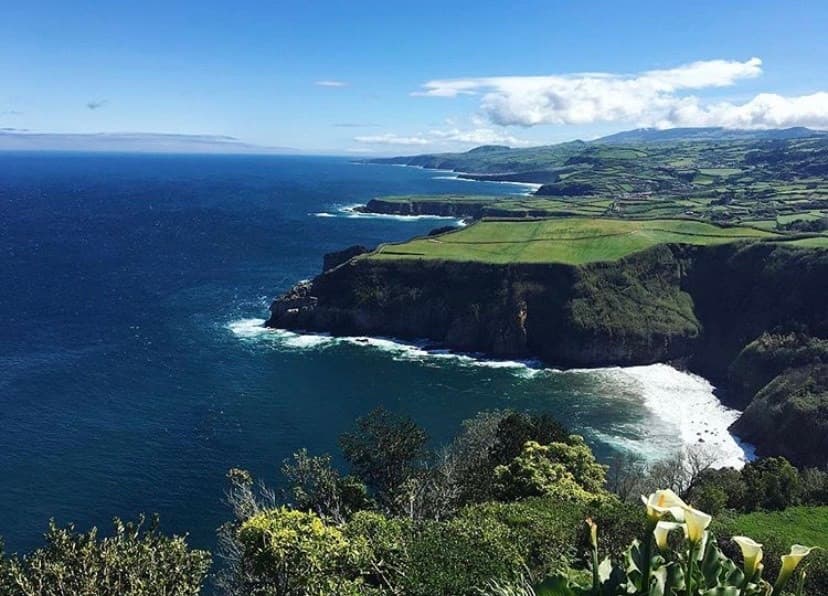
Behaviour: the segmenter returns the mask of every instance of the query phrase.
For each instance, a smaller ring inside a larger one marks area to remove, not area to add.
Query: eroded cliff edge
[[[533,356],[558,366],[629,365],[678,360],[729,390],[730,399],[745,407],[762,388],[746,390],[732,379],[730,368],[745,347],[767,333],[798,333],[801,337],[828,338],[828,250],[797,248],[771,243],[710,246],[661,245],[616,261],[575,266],[560,264],[520,264],[500,265],[429,260],[353,258],[298,286],[273,302],[267,326],[353,335],[383,335],[409,339],[428,339],[449,348],[507,357]],[[741,435],[749,436],[763,453],[782,453],[799,461],[814,461],[794,445],[781,445],[778,433],[766,441],[759,429],[767,421],[766,408],[748,408],[736,426]],[[818,458],[828,461],[828,448]]]

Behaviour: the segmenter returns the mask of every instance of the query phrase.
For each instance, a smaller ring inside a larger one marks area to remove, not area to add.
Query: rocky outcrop
[[[828,458],[828,364],[813,364],[806,366],[788,369],[778,375],[755,396],[743,414],[733,426],[733,430],[744,439],[757,445],[760,455],[782,455],[801,465],[824,467]]]
[[[271,305],[270,327],[330,332],[345,335],[388,335],[406,339],[427,339],[455,350],[483,352],[500,357],[535,356],[555,365],[579,367],[644,364],[678,359],[721,385],[734,387],[733,397],[744,407],[757,392],[791,367],[814,361],[802,359],[825,344],[815,338],[806,350],[749,374],[750,344],[769,332],[804,334],[812,338],[828,337],[828,251],[787,247],[780,244],[762,243],[712,246],[661,245],[617,261],[574,266],[559,264],[493,264],[404,259],[354,258],[326,271],[311,282],[298,285]],[[774,452],[773,444],[760,433],[750,433],[751,439],[768,453]],[[792,445],[780,449],[796,461],[809,461]],[[753,413],[767,409],[768,399],[758,401]],[[748,421],[738,428],[747,433]]]
[[[323,271],[327,271],[336,267],[344,263],[357,256],[370,252],[370,249],[361,245],[355,245],[345,249],[325,254],[323,257]]]

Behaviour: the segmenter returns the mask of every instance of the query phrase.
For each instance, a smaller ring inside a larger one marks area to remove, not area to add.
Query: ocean
[[[214,548],[216,528],[231,515],[222,500],[228,468],[243,467],[273,486],[278,484],[281,461],[303,446],[315,453],[337,453],[336,437],[378,404],[413,416],[439,445],[458,432],[461,421],[486,408],[548,410],[590,443],[601,458],[629,450],[654,461],[702,439],[719,453],[720,464],[738,465],[746,453],[726,429],[738,414],[720,405],[708,381],[664,366],[562,371],[533,362],[495,361],[478,355],[454,354],[388,338],[337,338],[262,329],[272,297],[320,271],[323,254],[352,245],[401,240],[447,224],[447,219],[359,215],[346,208],[380,195],[422,193],[520,194],[528,190],[518,185],[457,180],[444,172],[353,163],[345,157],[206,156],[54,153],[0,153],[0,417],[0,532],[9,553],[37,546],[50,518],[85,529],[93,525],[108,529],[112,517],[134,518],[139,512],[159,513],[164,532],[188,533],[194,546]]]

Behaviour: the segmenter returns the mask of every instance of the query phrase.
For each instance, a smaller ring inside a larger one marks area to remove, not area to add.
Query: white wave
[[[514,181],[496,180],[480,180],[466,177],[462,177],[464,173],[461,172],[454,175],[444,175],[431,177],[435,180],[451,180],[465,182],[473,182],[495,184],[503,184],[517,186],[522,188],[525,190],[519,194],[531,195],[540,188],[543,184]],[[492,195],[492,199],[496,199],[503,196],[501,195]]]
[[[359,211],[355,208],[366,206],[363,204],[353,204],[337,207],[334,211],[310,213],[310,215],[317,217],[330,218],[369,219],[394,220],[404,222],[413,222],[427,220],[439,220],[452,221],[460,225],[464,225],[462,219],[451,216],[427,215],[407,215],[372,213],[367,213]]]
[[[730,433],[729,427],[739,416],[739,411],[723,405],[714,392],[715,388],[704,378],[678,370],[665,364],[619,368],[598,369],[592,372],[609,377],[614,385],[632,385],[631,394],[635,395],[652,415],[653,419],[639,430],[657,443],[679,442],[687,448],[698,446],[716,454],[716,467],[730,466],[740,468],[755,455],[752,446],[741,443]]]
[[[397,361],[452,361],[463,366],[471,366],[498,369],[509,369],[522,378],[530,378],[544,371],[554,370],[544,368],[538,360],[503,360],[493,359],[477,354],[460,353],[433,347],[426,340],[407,342],[390,338],[361,336],[334,336],[324,333],[303,333],[264,327],[265,319],[247,318],[227,323],[226,328],[241,339],[249,340],[253,339],[269,341],[279,347],[298,350],[319,349],[339,345],[361,346],[389,353]]]
[[[230,322],[225,327],[238,337],[247,339],[252,338],[261,337],[270,331],[264,327],[265,320],[256,318],[247,318]]]

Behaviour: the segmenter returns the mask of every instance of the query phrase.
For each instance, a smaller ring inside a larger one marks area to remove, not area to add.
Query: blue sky
[[[232,2],[38,2],[3,2],[0,37],[0,127],[42,133],[171,133],[181,135],[227,135],[252,144],[339,153],[406,153],[465,149],[481,143],[538,144],[595,136],[638,126],[718,125],[753,128],[799,125],[828,128],[828,2],[703,1],[699,2],[392,2]]]

